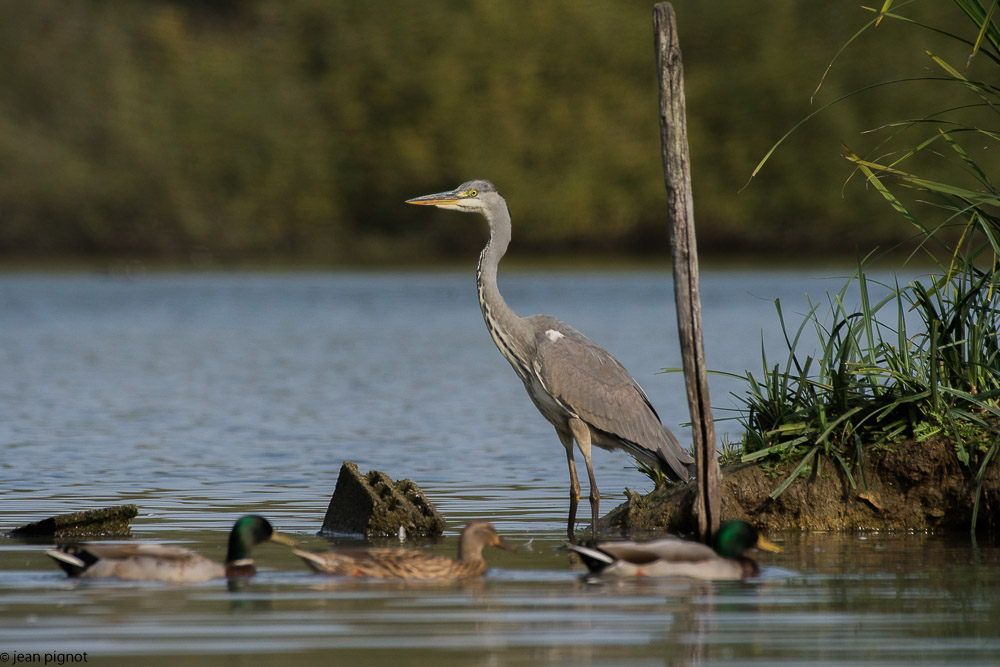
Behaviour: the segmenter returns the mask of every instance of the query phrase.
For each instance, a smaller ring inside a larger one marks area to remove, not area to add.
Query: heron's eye
[[[470,190],[468,194],[469,194],[470,197],[477,197],[478,194],[477,190]]]

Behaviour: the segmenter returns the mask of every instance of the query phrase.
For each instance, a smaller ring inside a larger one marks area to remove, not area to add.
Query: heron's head
[[[417,205],[428,205],[466,212],[483,212],[502,203],[503,199],[495,187],[487,180],[473,180],[464,183],[454,190],[428,195],[407,200],[406,203]]]

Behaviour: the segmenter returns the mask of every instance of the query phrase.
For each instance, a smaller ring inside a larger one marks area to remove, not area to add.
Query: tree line
[[[465,216],[425,216],[402,205],[404,199],[453,187],[470,178],[491,179],[508,199],[515,222],[513,256],[666,254],[665,202],[660,154],[650,2],[587,0],[466,0],[359,2],[344,0],[131,0],[126,2],[35,0],[0,6],[0,259],[130,257],[184,261],[193,256],[233,260],[311,261],[328,264],[442,261],[475,255],[484,238]],[[701,252],[762,257],[848,253],[897,243],[909,233],[844,161],[842,143],[855,151],[876,150],[886,130],[876,120],[920,108],[932,33],[880,26],[838,59],[814,100],[809,98],[838,49],[872,14],[850,3],[675,1],[684,58],[696,217]],[[790,137],[752,181],[749,175],[771,146],[802,118],[840,96],[871,85],[873,61],[882,73],[915,81],[884,96],[877,87],[817,115]],[[923,3],[938,25],[948,25],[947,3]]]

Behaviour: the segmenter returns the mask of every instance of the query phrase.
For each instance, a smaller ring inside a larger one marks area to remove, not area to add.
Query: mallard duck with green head
[[[577,553],[591,572],[605,576],[651,576],[655,577],[682,576],[708,580],[736,580],[757,576],[760,571],[756,562],[744,555],[745,551],[753,547],[772,552],[780,552],[781,548],[763,537],[754,526],[739,520],[724,522],[713,537],[711,545],[675,538],[668,538],[644,542],[630,541],[612,541],[588,546],[567,544],[567,548]]]
[[[491,524],[486,522],[472,522],[462,532],[459,543],[457,560],[413,549],[387,548],[347,548],[316,553],[299,550],[293,550],[314,572],[344,576],[409,581],[446,581],[467,579],[480,576],[486,571],[487,565],[481,551],[488,546],[509,550],[514,549],[503,542]]]
[[[115,577],[126,580],[143,580],[188,583],[200,582],[223,577],[251,577],[256,571],[251,549],[268,540],[293,546],[297,543],[292,539],[275,531],[265,518],[254,515],[246,515],[237,520],[230,534],[226,561],[222,563],[212,560],[191,549],[179,546],[155,544],[104,544],[92,543],[63,546],[45,551],[70,577],[79,578]]]

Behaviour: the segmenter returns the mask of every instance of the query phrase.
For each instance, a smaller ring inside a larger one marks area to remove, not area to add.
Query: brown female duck
[[[481,553],[487,545],[509,550],[514,549],[502,541],[491,524],[484,522],[472,522],[462,532],[459,544],[457,560],[412,549],[384,548],[349,548],[318,553],[297,550],[293,550],[315,572],[345,576],[414,581],[442,581],[466,579],[481,576],[488,567]]]

